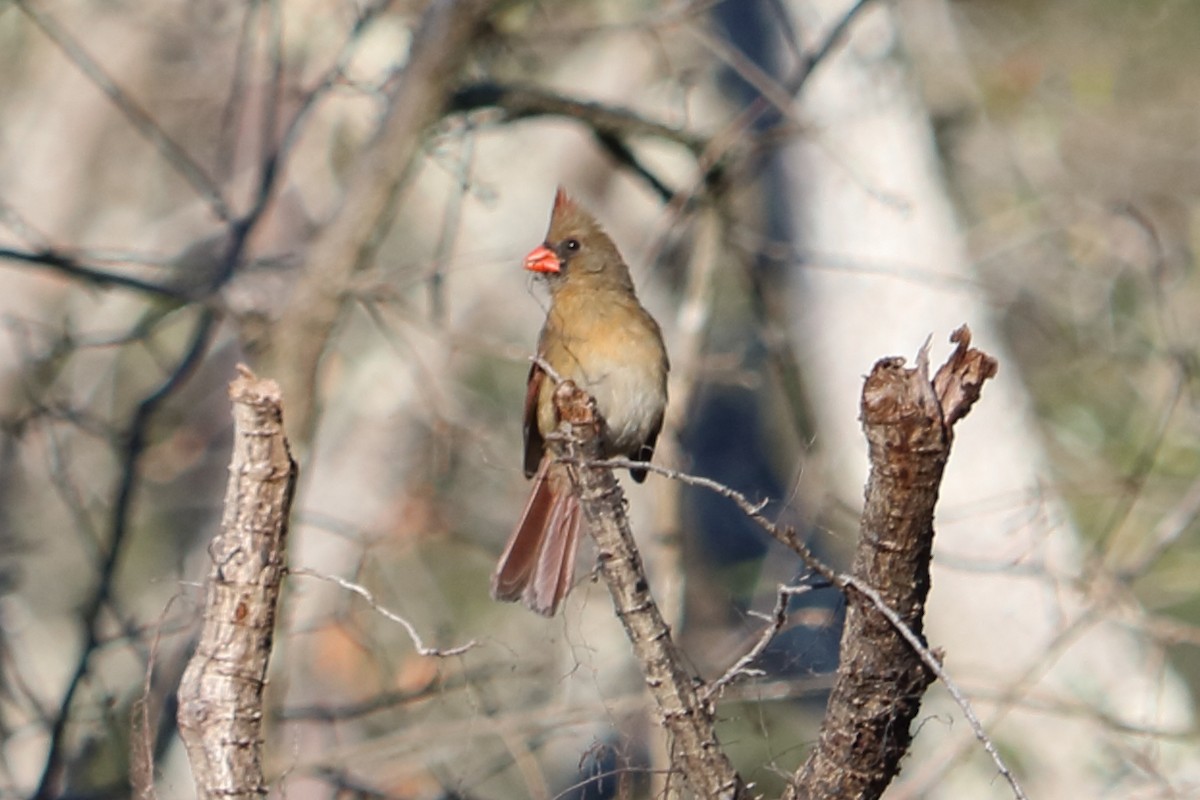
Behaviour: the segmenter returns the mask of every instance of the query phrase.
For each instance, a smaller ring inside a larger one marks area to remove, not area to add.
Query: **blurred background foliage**
[[[1200,340],[1200,286],[1196,270],[1198,138],[1200,119],[1191,100],[1199,90],[1196,43],[1200,7],[1190,3],[955,3],[962,46],[973,71],[968,82],[939,70],[915,48],[922,81],[939,125],[939,142],[980,279],[985,281],[1036,407],[1057,482],[1095,556],[1127,578],[1147,608],[1193,624],[1196,610],[1194,584],[1196,475],[1200,467],[1197,344]],[[1171,648],[1172,657],[1194,684],[1200,675],[1193,638]],[[1165,547],[1161,538],[1179,522],[1185,525]]]
[[[715,185],[697,187],[698,206],[666,205],[654,186],[575,120],[552,115],[515,120],[489,106],[444,115],[414,160],[369,261],[358,270],[322,365],[318,427],[304,454],[291,562],[358,582],[437,645],[482,644],[445,661],[415,655],[406,633],[353,595],[314,578],[291,578],[270,683],[270,772],[290,797],[641,797],[662,755],[603,588],[584,577],[564,617],[548,623],[487,598],[488,574],[528,490],[519,470],[519,401],[545,298],[519,271],[520,257],[542,239],[554,185],[561,182],[598,212],[632,264],[645,302],[664,324],[677,372],[664,461],[772,501],[771,513],[836,535],[816,539],[824,556],[844,564],[856,523],[858,497],[825,494],[803,387],[822,378],[788,371],[766,311],[791,268],[762,243],[775,213],[770,175],[746,167],[777,138],[806,136],[803,124],[745,134]],[[139,760],[128,718],[139,697],[153,710],[152,752],[163,797],[188,796],[189,778],[173,733],[172,693],[195,635],[206,542],[219,518],[231,430],[225,388],[237,361],[256,359],[307,260],[386,104],[424,5],[416,2],[21,2],[0,3],[0,548],[1,796],[121,797]],[[1053,472],[1045,478],[1067,501],[1093,567],[1134,589],[1139,633],[1163,646],[1194,691],[1200,681],[1196,516],[1200,513],[1197,368],[1200,299],[1195,263],[1200,155],[1200,5],[1182,0],[903,0],[892,4],[913,75],[933,120],[939,157],[977,279],[1028,391]],[[501,3],[468,56],[463,83],[535,85],[572,98],[620,106],[703,139],[723,130],[780,72],[780,47],[805,24],[779,2],[560,2]],[[698,670],[713,677],[750,644],[779,584],[799,569],[712,494],[652,481],[631,499],[656,585]],[[723,736],[744,774],[775,792],[812,738],[835,655],[842,604],[831,592],[811,593],[761,663],[768,675],[725,698]],[[632,156],[686,198],[700,171],[687,145],[652,136],[638,140]],[[721,264],[706,274],[701,205],[722,218]],[[236,247],[237,226],[266,185],[270,191]]]

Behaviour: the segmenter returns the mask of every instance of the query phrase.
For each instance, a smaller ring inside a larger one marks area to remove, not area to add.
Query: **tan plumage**
[[[589,214],[558,189],[547,238],[525,258],[526,268],[544,275],[551,294],[551,304],[539,339],[538,353],[563,380],[570,380],[591,394],[607,424],[601,447],[605,457],[622,456],[649,462],[662,424],[667,397],[666,381],[669,365],[659,326],[638,301],[629,271],[613,242]],[[571,587],[581,514],[564,467],[555,463],[546,446],[546,436],[558,426],[553,403],[554,383],[536,363],[529,372],[524,416],[524,473],[535,480],[532,494],[492,577],[492,596],[499,600],[520,601],[539,613],[552,616]],[[638,483],[645,479],[645,470],[633,469],[630,473]]]

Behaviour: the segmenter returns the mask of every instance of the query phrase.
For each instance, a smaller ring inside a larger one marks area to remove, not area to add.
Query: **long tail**
[[[491,594],[497,600],[522,602],[533,611],[546,616],[553,616],[572,586],[580,520],[579,504],[563,467],[547,456],[543,458],[534,477],[534,486],[522,516],[509,540],[492,577]]]

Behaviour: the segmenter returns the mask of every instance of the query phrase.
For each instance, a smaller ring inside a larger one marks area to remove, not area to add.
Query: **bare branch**
[[[482,108],[497,108],[508,122],[545,116],[555,116],[581,123],[589,129],[602,149],[648,184],[664,202],[669,202],[678,195],[638,157],[627,141],[633,137],[655,138],[681,145],[698,159],[708,146],[705,137],[649,119],[627,108],[570,97],[542,87],[481,83],[459,89],[451,99],[448,111],[468,112]]]
[[[775,605],[770,615],[763,615],[756,612],[750,613],[765,619],[769,623],[753,646],[741,657],[720,677],[708,685],[702,693],[705,700],[710,701],[721,694],[725,688],[736,680],[744,678],[762,676],[761,671],[751,669],[750,665],[762,654],[773,639],[783,628],[787,620],[786,610],[790,598],[812,591],[813,586],[779,586]]]
[[[821,43],[805,56],[795,72],[789,78],[786,85],[787,90],[793,97],[800,93],[815,70],[845,38],[851,25],[861,12],[871,4],[872,0],[857,0],[828,31]]]
[[[488,107],[499,109],[507,120],[513,121],[544,116],[559,116],[579,121],[597,133],[623,138],[634,137],[652,137],[680,144],[694,154],[700,154],[708,144],[706,138],[675,127],[651,120],[627,108],[572,97],[544,88],[527,85],[506,85],[494,83],[480,83],[465,87],[455,92],[449,100],[447,111],[461,113]]]
[[[592,536],[596,540],[600,570],[610,590],[618,617],[622,622],[669,737],[673,766],[696,795],[707,798],[749,798],[749,791],[721,747],[715,732],[713,708],[701,698],[695,678],[689,673],[652,596],[626,514],[624,495],[611,469],[583,465],[598,455],[603,424],[591,397],[566,380],[555,389],[554,402],[560,417],[561,447]]]
[[[111,101],[139,134],[151,143],[175,169],[208,203],[215,216],[224,222],[233,219],[233,213],[218,187],[199,164],[155,122],[153,118],[114,81],[73,36],[50,15],[36,6],[31,0],[16,0],[16,4]]]
[[[472,51],[471,43],[494,5],[493,0],[436,0],[427,7],[413,36],[410,56],[390,95],[387,112],[377,136],[356,164],[346,189],[347,201],[313,244],[308,262],[312,267],[304,272],[274,333],[271,352],[273,368],[290,400],[289,415],[295,422],[293,438],[306,445],[315,421],[319,363],[341,314],[354,272],[370,260],[379,239],[379,231],[389,223],[389,210],[427,129],[442,115],[454,80]]]
[[[852,796],[876,797],[893,777],[910,741],[909,729],[925,688],[935,676],[943,681],[974,732],[1019,800],[1026,795],[991,741],[966,698],[941,665],[938,656],[922,641],[923,614],[933,533],[932,514],[952,438],[951,424],[966,415],[979,396],[982,384],[997,372],[993,358],[970,347],[970,332],[964,325],[950,336],[958,347],[931,382],[927,348],[921,348],[915,369],[904,369],[903,359],[882,359],[868,377],[863,394],[863,419],[871,449],[872,470],[863,515],[859,548],[851,575],[840,574],[815,557],[791,529],[777,525],[762,514],[763,505],[716,481],[626,459],[593,462],[593,466],[640,467],[713,491],[728,498],[771,535],[799,554],[808,568],[848,594],[863,596],[882,619],[874,620],[861,603],[849,605],[838,674],[819,743],[785,797],[794,798],[821,797],[849,790]]]
[[[938,375],[936,384],[930,380],[927,345],[920,350],[915,368],[905,368],[903,359],[889,358],[877,362],[863,387],[861,416],[869,447],[871,469],[860,526],[860,539],[849,578],[842,581],[873,601],[866,605],[850,593],[837,674],[817,745],[785,794],[787,798],[821,798],[833,795],[878,798],[896,774],[911,742],[911,728],[926,688],[938,673],[929,664],[940,660],[925,648],[923,636],[924,608],[930,585],[929,567],[933,541],[933,514],[951,442],[951,425],[969,411],[984,380],[996,373],[995,360],[970,347],[970,334],[964,325],[952,337],[959,346]],[[1021,791],[1006,768],[1001,768],[1019,796]]]
[[[138,800],[158,800],[154,780],[154,741],[156,733],[152,711],[152,687],[162,634],[171,608],[178,596],[170,599],[164,607],[155,626],[143,681],[141,694],[133,704],[131,716],[130,763],[130,782],[133,793]]]
[[[283,431],[281,394],[273,381],[257,379],[246,367],[239,368],[241,374],[229,386],[236,429],[222,524],[209,549],[213,562],[208,581],[202,634],[179,688],[178,726],[191,763],[198,796],[204,800],[235,797],[256,798],[266,794],[261,755],[262,694],[272,644],[277,603],[285,565],[287,525],[297,474]]]
[[[425,645],[414,625],[403,617],[380,604],[371,591],[362,585],[337,576],[324,574],[305,568],[289,569],[289,574],[314,578],[336,584],[362,597],[376,611],[386,618],[401,625],[407,632],[417,652],[422,656],[447,657],[459,655],[478,645],[476,641],[472,640],[462,645],[446,649],[429,647]]]
[[[55,250],[29,251],[0,247],[0,259],[13,261],[25,264],[43,266],[70,277],[75,278],[102,288],[116,287],[129,289],[153,296],[175,299],[182,302],[187,299],[185,292],[172,286],[145,281],[134,277],[93,267],[82,263],[72,256]]]
[[[855,591],[866,597],[895,627],[921,658],[946,686],[949,694],[963,712],[973,733],[991,756],[999,771],[1012,786],[1015,797],[1024,799],[1025,795],[996,749],[965,694],[941,664],[936,655],[887,604],[878,592],[852,575],[838,572],[815,556],[791,529],[779,526],[760,513],[768,501],[751,502],[743,493],[707,477],[692,475],[668,468],[627,459],[608,459],[582,462],[586,466],[619,469],[637,467],[683,483],[707,489],[732,501],[765,531],[800,555],[806,567],[843,591]],[[778,632],[772,623],[763,633],[766,641]],[[789,589],[806,587],[781,587],[781,595]],[[774,611],[771,616],[773,624],[779,611]],[[709,695],[715,694],[710,687]],[[1199,634],[1194,639],[1200,641]]]
[[[109,603],[121,555],[124,551],[131,520],[134,491],[140,483],[139,463],[145,448],[149,427],[161,405],[181,387],[208,350],[215,325],[215,317],[205,310],[197,323],[187,348],[174,369],[159,386],[139,403],[127,432],[122,455],[120,478],[112,505],[112,532],[100,563],[97,584],[81,613],[81,620],[86,638],[51,729],[49,747],[39,784],[33,796],[34,800],[49,800],[59,795],[65,770],[64,753],[65,735],[75,697],[88,674],[91,658],[100,642],[98,628],[100,613]]]

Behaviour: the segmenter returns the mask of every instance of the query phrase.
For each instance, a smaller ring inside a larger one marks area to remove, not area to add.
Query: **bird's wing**
[[[527,392],[525,397],[523,431],[524,441],[524,470],[527,478],[531,477],[537,472],[544,450],[544,441],[538,423],[538,402],[542,384],[545,378],[545,372],[535,363],[531,366],[527,382]]]

